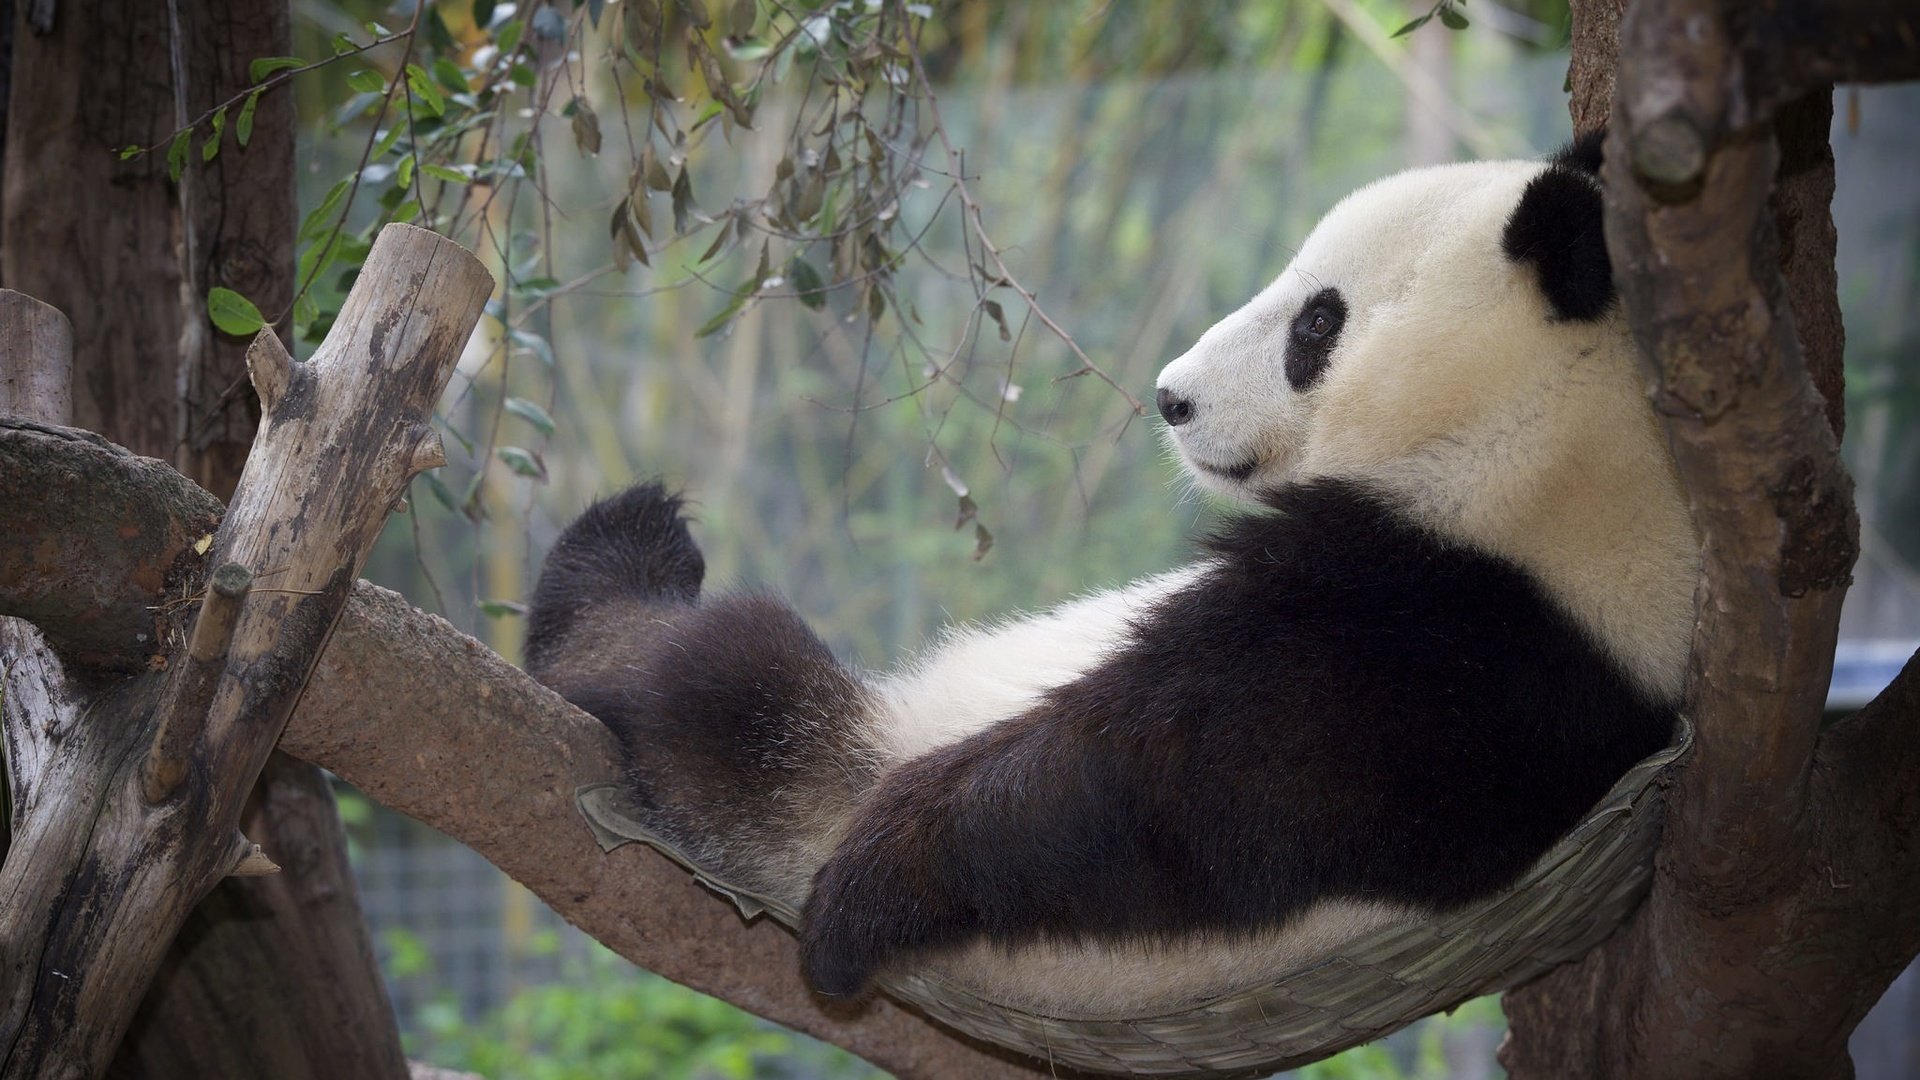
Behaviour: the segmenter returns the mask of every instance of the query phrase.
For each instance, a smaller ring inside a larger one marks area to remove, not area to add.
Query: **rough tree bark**
[[[1713,0],[1636,4],[1575,2],[1574,121],[1584,131],[1607,121],[1608,240],[1628,319],[1651,362],[1655,393],[1707,550],[1688,700],[1699,731],[1694,755],[1675,783],[1653,891],[1630,925],[1584,958],[1506,996],[1511,1031],[1501,1059],[1516,1078],[1851,1076],[1846,1038],[1892,979],[1920,950],[1920,854],[1908,841],[1920,820],[1920,751],[1912,737],[1920,674],[1913,662],[1870,708],[1823,733],[1820,725],[1842,597],[1858,547],[1850,484],[1839,461],[1843,339],[1835,290],[1830,127],[1832,79],[1887,80],[1920,76],[1916,14],[1889,0],[1770,6]]]
[[[9,101],[13,154],[5,171],[0,279],[73,313],[79,343],[75,372],[79,423],[139,452],[169,460],[221,499],[234,491],[258,420],[258,402],[245,380],[245,342],[216,333],[204,315],[204,296],[214,284],[236,289],[271,314],[288,312],[294,289],[294,112],[290,92],[268,93],[257,103],[253,139],[242,149],[229,133],[219,157],[185,170],[178,188],[168,182],[164,153],[121,161],[114,147],[163,143],[169,131],[247,87],[250,60],[292,52],[290,5],[246,0],[178,0],[172,3],[66,0],[58,5],[18,3],[16,79]],[[115,1074],[160,1078],[267,1074],[283,1078],[402,1075],[401,1044],[345,859],[345,842],[324,776],[316,769],[276,758],[248,813],[248,833],[303,874],[226,880],[209,895],[173,948],[127,1039]]]
[[[3,707],[18,832],[0,878],[7,914],[0,933],[0,1076],[97,1076],[105,1070],[138,1004],[127,988],[147,986],[193,905],[225,875],[270,867],[238,831],[246,796],[297,701],[390,507],[416,472],[444,462],[427,419],[493,283],[482,265],[451,242],[405,225],[383,232],[326,343],[310,363],[295,366],[269,330],[256,338],[247,362],[267,415],[233,502],[210,543],[211,587],[173,594],[159,632],[170,642],[164,673],[113,683],[88,678],[43,648],[23,680],[11,669]],[[200,600],[190,636],[165,616],[182,618]]]

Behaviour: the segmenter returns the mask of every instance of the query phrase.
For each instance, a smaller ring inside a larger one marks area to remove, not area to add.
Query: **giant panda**
[[[886,675],[842,665],[787,605],[765,592],[702,596],[703,563],[675,496],[648,484],[593,506],[564,531],[547,558],[529,614],[528,670],[611,728],[624,748],[634,803],[650,829],[716,877],[803,908],[802,971],[822,994],[857,995],[879,974],[924,970],[1013,1006],[1052,1016],[1139,1016],[1187,1004],[1309,961],[1360,933],[1458,907],[1505,888],[1585,814],[1631,764],[1668,742],[1685,681],[1699,543],[1614,293],[1603,236],[1596,139],[1544,160],[1456,164],[1404,172],[1355,191],[1324,216],[1277,279],[1162,371],[1156,397],[1173,450],[1200,485],[1251,507],[1216,532],[1190,566],[1033,615],[952,630],[922,658]]]

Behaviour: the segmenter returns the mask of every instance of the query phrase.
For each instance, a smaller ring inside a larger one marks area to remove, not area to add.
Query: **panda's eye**
[[[1285,374],[1291,386],[1296,390],[1304,391],[1319,381],[1329,363],[1347,312],[1347,305],[1337,289],[1327,288],[1310,298],[1293,321],[1285,359]]]

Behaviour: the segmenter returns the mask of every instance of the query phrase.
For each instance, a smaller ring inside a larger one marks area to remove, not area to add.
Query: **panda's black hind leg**
[[[700,600],[703,561],[685,527],[678,498],[649,483],[594,506],[567,528],[548,557],[530,612],[527,670],[611,729],[624,751],[638,812],[651,830],[714,877],[797,904],[855,802],[871,788],[876,770],[867,738],[868,692],[784,602],[768,594],[739,594]]]
[[[558,660],[581,645],[601,644],[613,627],[595,623],[619,622],[616,611],[692,605],[698,598],[705,570],[704,558],[687,529],[682,498],[658,482],[641,483],[589,507],[564,530],[547,555],[529,607],[526,665],[529,672],[551,684],[548,674]]]

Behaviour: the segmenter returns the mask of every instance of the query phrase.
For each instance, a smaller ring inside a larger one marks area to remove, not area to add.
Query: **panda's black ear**
[[[1504,229],[1502,244],[1505,254],[1518,263],[1531,263],[1556,319],[1591,321],[1603,315],[1616,296],[1604,238],[1602,194],[1596,178],[1600,160],[1599,133],[1591,133],[1554,155],[1547,168],[1529,182]]]

